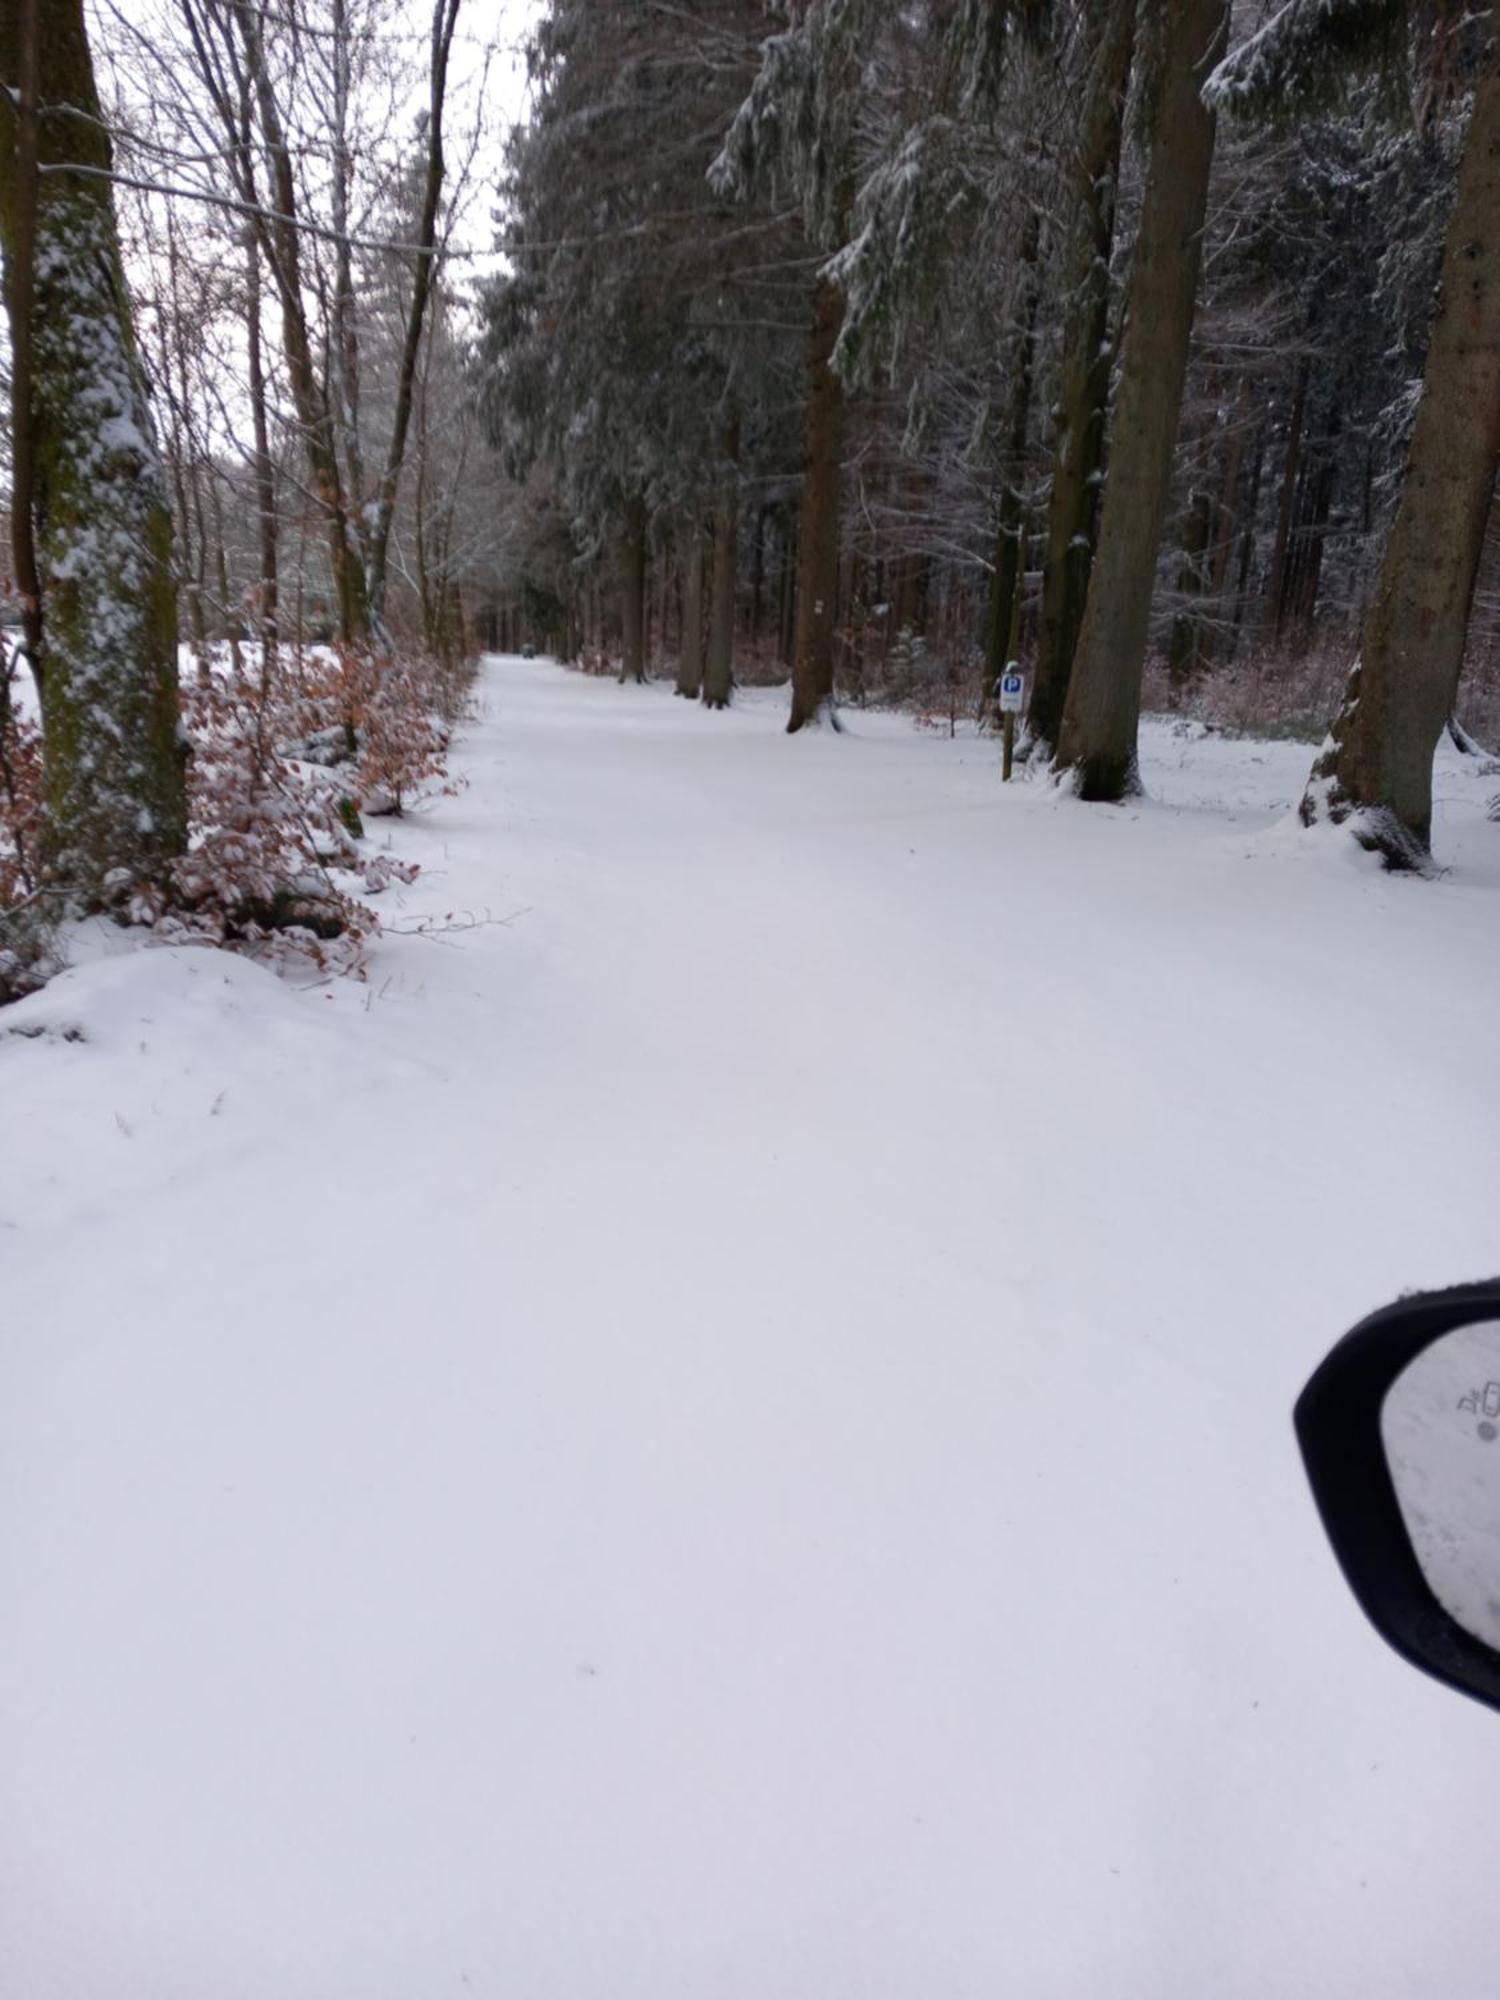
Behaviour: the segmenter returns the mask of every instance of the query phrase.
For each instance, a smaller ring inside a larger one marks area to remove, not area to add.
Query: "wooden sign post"
[[[1008,783],[1012,774],[1016,715],[1022,710],[1024,695],[1024,680],[1016,661],[1008,663],[999,683],[999,705],[1003,726],[1003,751],[1002,780]]]

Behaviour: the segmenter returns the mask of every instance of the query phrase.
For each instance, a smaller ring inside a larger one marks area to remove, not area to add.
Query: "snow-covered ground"
[[[784,738],[780,697],[753,697],[727,715],[510,659],[490,662],[460,759],[471,788],[398,833],[427,871],[391,921],[467,911],[493,925],[379,944],[368,985],[298,986],[225,956],[96,937],[79,969],[0,1017],[0,1993],[23,2000],[999,2000],[1490,2000],[1500,1983],[1494,1916],[1500,1720],[1411,1673],[1367,1631],[1319,1539],[1287,1417],[1306,1372],[1345,1325],[1403,1288],[1486,1275],[1500,1265],[1500,830],[1482,817],[1495,782],[1444,753],[1436,882],[1393,879],[1284,823],[1309,753],[1148,728],[1148,805],[1112,812],[996,781],[994,746],[855,714],[844,737]]]

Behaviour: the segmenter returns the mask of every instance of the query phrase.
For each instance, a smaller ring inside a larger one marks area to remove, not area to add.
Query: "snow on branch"
[[[846,296],[846,314],[833,364],[848,383],[862,382],[880,361],[895,359],[909,315],[929,300],[943,267],[943,255],[956,214],[976,204],[979,192],[970,174],[960,129],[947,117],[934,117],[911,127],[893,154],[870,175],[856,197],[853,238],[825,268]]]
[[[1206,103],[1246,120],[1281,123],[1338,106],[1350,77],[1374,73],[1393,85],[1405,70],[1409,27],[1407,0],[1290,0],[1218,65],[1204,85]]]

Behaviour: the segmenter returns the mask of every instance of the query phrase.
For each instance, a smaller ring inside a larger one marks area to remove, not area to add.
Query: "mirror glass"
[[[1459,1328],[1435,1341],[1397,1377],[1386,1394],[1381,1413],[1382,1441],[1404,1523],[1426,1580],[1442,1606],[1470,1634],[1500,1651],[1500,1318]]]

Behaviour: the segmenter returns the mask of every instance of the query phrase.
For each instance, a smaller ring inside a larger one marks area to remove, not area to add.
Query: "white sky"
[[[498,180],[504,141],[511,127],[526,120],[529,95],[524,48],[533,26],[545,11],[545,0],[464,0],[464,12],[460,14],[459,45],[455,51],[455,82],[470,85],[488,58],[490,64],[487,97],[491,109],[490,134],[482,159],[488,163],[487,179],[492,189]],[[476,203],[462,233],[472,250],[487,253],[494,237],[490,217],[492,197]],[[497,261],[484,254],[476,259],[476,274]]]
[[[529,94],[524,50],[531,31],[545,10],[545,0],[462,0],[450,66],[445,127],[449,198],[458,204],[453,243],[469,258],[487,262],[494,235],[492,215],[506,140],[513,125],[525,119]],[[127,95],[180,89],[166,51],[182,39],[175,0],[86,0],[90,38],[102,96],[108,105],[124,77]],[[425,65],[432,0],[378,0],[372,10],[381,21],[381,33],[406,46],[418,78]],[[425,101],[425,83],[417,81],[404,117],[414,120]],[[183,186],[199,183],[192,171],[163,169],[163,177]],[[271,8],[265,33],[273,51],[281,34]],[[142,60],[141,39],[157,54]],[[477,154],[472,150],[476,127],[481,135]],[[468,166],[468,186],[457,184]]]

